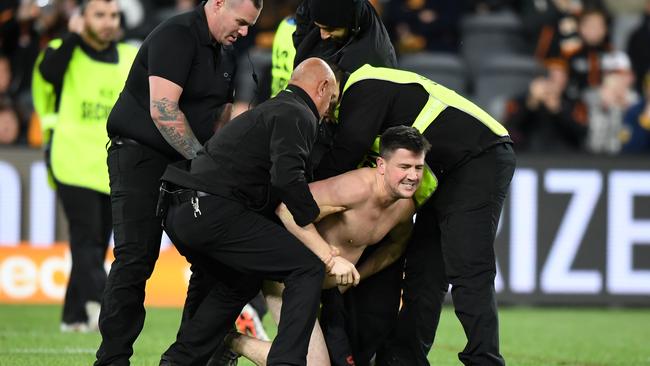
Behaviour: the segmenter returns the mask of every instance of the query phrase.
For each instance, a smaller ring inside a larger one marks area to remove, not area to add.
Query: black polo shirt
[[[220,115],[224,104],[233,101],[233,90],[236,59],[232,46],[224,47],[213,40],[209,31],[203,3],[193,11],[170,18],[154,29],[141,46],[132,66],[124,88],[108,119],[107,129],[110,137],[119,136],[134,139],[172,158],[182,158],[182,156],[166,142],[156,127],[150,115],[149,76],[158,76],[171,81],[183,88],[179,104],[199,142],[203,144],[213,135],[215,123]]]
[[[240,115],[222,129],[209,140],[188,167],[186,162],[169,166],[162,179],[180,186],[210,193],[238,201],[261,214],[273,217],[275,209],[281,201],[285,203],[298,225],[303,226],[313,222],[319,214],[319,209],[312,196],[307,183],[308,158],[315,140],[318,126],[318,110],[308,94],[300,88],[291,84],[275,97]]]

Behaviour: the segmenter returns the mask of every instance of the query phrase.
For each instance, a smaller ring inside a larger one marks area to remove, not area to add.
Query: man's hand
[[[78,12],[77,12],[71,16],[68,23],[68,30],[73,33],[76,33],[80,35],[84,32],[85,28],[85,21],[82,15]]]
[[[328,275],[335,278],[337,285],[352,285],[356,286],[360,280],[360,276],[355,266],[350,262],[342,257],[338,256],[336,257],[332,257],[333,264],[331,270],[328,271]]]

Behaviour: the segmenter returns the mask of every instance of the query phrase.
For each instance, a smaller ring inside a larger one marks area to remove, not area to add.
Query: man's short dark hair
[[[344,80],[345,73],[336,63],[323,59],[328,65],[332,71],[335,77],[335,79],[340,88],[342,88],[342,84]]]
[[[96,0],[82,0],[80,4],[80,9],[81,13],[83,13],[87,7],[90,2],[94,1]],[[105,2],[111,2],[115,1],[119,3],[119,1],[117,0],[102,0]]]
[[[421,133],[416,128],[409,126],[396,126],[387,129],[381,136],[380,143],[380,156],[387,159],[398,149],[402,148],[417,154],[421,153],[425,153],[429,151],[431,145]]]

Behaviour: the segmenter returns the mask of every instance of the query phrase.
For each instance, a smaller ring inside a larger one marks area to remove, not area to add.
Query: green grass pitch
[[[541,308],[514,308],[502,307],[500,313],[502,351],[509,365],[522,366],[531,365],[558,365],[594,366],[615,365],[625,366],[650,365],[650,309]],[[62,366],[91,365],[100,339],[98,333],[82,334],[61,334],[58,330],[61,306],[0,305],[0,366]],[[180,309],[151,308],[147,310],[146,325],[135,345],[135,354],[132,359],[132,366],[157,366],[160,355],[174,339],[180,317]],[[434,347],[429,356],[432,365],[460,365],[456,355],[464,346],[464,334],[452,310],[448,308],[444,311]],[[276,331],[267,316],[265,322],[272,335]],[[248,366],[253,364],[240,360],[239,365]]]

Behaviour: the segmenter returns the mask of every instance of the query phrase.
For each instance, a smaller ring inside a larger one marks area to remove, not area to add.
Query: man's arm
[[[146,62],[148,67],[150,99],[150,115],[165,140],[176,150],[187,159],[193,158],[202,147],[192,131],[185,114],[180,110],[179,103],[186,82],[190,75],[196,54],[196,40],[189,28],[176,24],[163,25],[150,35]]]
[[[306,225],[297,224],[289,208],[284,203],[278,206],[276,213],[287,229],[302,242],[326,264],[329,274],[337,276],[337,284],[358,284],[359,274],[353,264],[341,257],[336,256],[332,248],[322,237],[311,222]],[[351,199],[360,188],[350,188],[364,185],[351,182],[356,179],[353,174],[349,173],[344,175],[335,177],[325,181],[309,183],[309,192],[317,206],[345,207],[352,203]],[[362,199],[361,194],[357,194],[356,199]]]
[[[311,223],[301,227],[297,225],[285,204],[280,204],[276,210],[276,213],[281,220],[287,230],[291,233],[324,262],[328,273],[332,276],[336,276],[336,282],[340,285],[352,285],[356,286],[360,281],[360,277],[359,273],[353,264],[342,257],[332,255],[332,249],[317,231],[315,226]]]
[[[183,156],[187,159],[194,158],[202,146],[194,134],[183,112],[180,110],[178,102],[183,91],[182,87],[168,80],[158,76],[149,76],[150,98],[150,112],[152,120],[162,135],[169,144]]]

